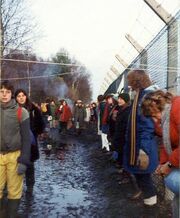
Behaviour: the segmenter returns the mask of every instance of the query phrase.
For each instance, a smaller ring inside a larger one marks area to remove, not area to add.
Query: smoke
[[[68,98],[65,99],[68,105],[71,109],[72,111],[74,107],[74,104],[72,100]]]
[[[59,100],[62,99],[66,98],[68,94],[68,89],[69,91],[67,84],[62,80],[64,79],[60,79],[63,81],[61,81],[57,83],[57,82],[55,83],[53,93]]]
[[[56,100],[64,98],[66,98],[68,94],[68,87],[66,83],[64,82],[63,77],[60,77],[61,71],[62,73],[62,69],[60,66],[56,65],[37,65],[37,64],[33,66],[31,75],[38,78],[33,79],[32,82],[32,90],[33,96],[32,96],[34,100],[39,101],[48,97],[52,98]],[[37,94],[39,93],[40,97],[39,95],[39,100]],[[39,78],[37,77],[40,76]]]

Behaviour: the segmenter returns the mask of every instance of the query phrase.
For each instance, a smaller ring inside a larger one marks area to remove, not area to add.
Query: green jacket
[[[20,162],[24,164],[29,164],[30,158],[31,139],[30,134],[30,128],[29,115],[28,111],[24,108],[22,108],[21,120],[19,122],[18,118],[17,113],[18,106],[14,99],[12,99],[8,104],[4,105],[5,104],[0,104],[0,117],[1,133],[0,148],[0,152],[11,152],[19,150],[21,151],[21,155],[18,160],[18,162]]]
[[[55,105],[51,105],[50,103],[50,113],[54,120],[55,118],[56,120],[56,114],[57,106]]]

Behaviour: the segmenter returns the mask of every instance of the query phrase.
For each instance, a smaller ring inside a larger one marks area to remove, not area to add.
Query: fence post
[[[169,24],[168,29],[168,58],[167,81],[167,90],[174,93],[174,94],[178,94],[178,90],[179,82],[178,76],[180,75],[179,71],[180,63],[179,59],[180,59],[179,55],[180,56],[178,51],[180,46],[178,45],[180,42],[180,31],[179,26],[178,19],[174,19],[172,23]]]

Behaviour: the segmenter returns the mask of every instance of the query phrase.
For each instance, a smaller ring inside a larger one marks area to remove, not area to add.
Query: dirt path
[[[20,208],[20,213],[22,217],[54,218],[59,217],[65,218],[78,217],[94,218],[98,217],[107,218],[125,218],[156,217],[169,218],[169,205],[167,208],[165,201],[154,210],[145,210],[142,205],[142,201],[132,202],[127,198],[127,194],[133,193],[134,187],[131,183],[127,184],[119,185],[117,180],[121,175],[117,174],[117,169],[109,161],[109,156],[103,153],[100,148],[100,138],[90,131],[85,136],[76,136],[71,134],[59,136],[56,131],[53,133],[56,138],[56,144],[50,152],[46,149],[46,144],[41,146],[41,158],[36,163],[36,182],[33,195],[28,195],[24,193]]]

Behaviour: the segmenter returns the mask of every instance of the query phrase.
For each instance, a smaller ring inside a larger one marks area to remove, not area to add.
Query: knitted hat
[[[119,98],[123,99],[127,104],[130,100],[130,97],[128,93],[120,93],[118,97]]]

